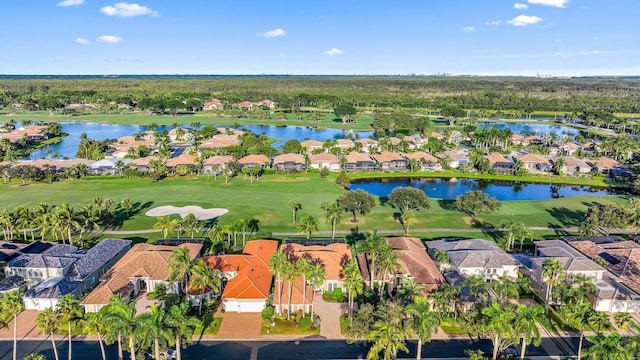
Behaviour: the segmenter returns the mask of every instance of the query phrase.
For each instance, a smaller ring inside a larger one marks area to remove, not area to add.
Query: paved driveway
[[[348,311],[347,303],[333,303],[327,302],[322,299],[322,295],[318,293],[314,298],[314,312],[319,315],[321,322],[321,336],[330,339],[344,339],[344,337],[341,333],[340,328],[340,323],[339,319],[340,315]]]
[[[41,335],[40,329],[36,325],[36,319],[39,313],[38,311],[32,310],[25,310],[18,315],[17,320],[17,339],[31,338],[36,337],[46,337],[43,335]],[[9,323],[8,327],[0,329],[0,339],[13,339],[13,320]]]
[[[223,319],[221,323],[217,338],[228,339],[256,339],[261,337],[260,331],[262,324],[262,318],[260,313],[243,313],[229,312],[219,313],[215,315],[220,317]]]

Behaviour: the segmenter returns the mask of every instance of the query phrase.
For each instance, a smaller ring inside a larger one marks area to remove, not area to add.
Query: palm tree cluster
[[[126,197],[116,204],[112,199],[95,198],[92,202],[75,209],[67,202],[58,206],[42,202],[32,208],[19,206],[12,210],[4,209],[0,210],[0,226],[5,240],[17,240],[16,237],[22,237],[22,241],[36,241],[36,234],[41,241],[48,240],[62,241],[63,243],[76,244],[84,247],[86,239],[85,235],[112,225],[115,219],[121,216],[129,217],[135,204]]]
[[[302,277],[303,289],[303,301],[306,300],[307,285],[311,285],[313,295],[311,299],[315,298],[315,292],[322,288],[326,275],[324,267],[320,264],[314,263],[308,258],[291,259],[280,249],[271,256],[269,267],[276,280],[276,291],[278,295],[279,302],[277,308],[280,315],[284,314],[287,320],[290,319],[292,310],[291,305],[291,299],[293,284],[296,278]],[[288,300],[286,308],[283,308],[282,301],[284,283],[288,285]],[[314,309],[313,311],[314,304],[312,299],[311,309],[311,316],[313,319]],[[306,307],[302,314],[306,313]]]
[[[11,291],[1,296],[0,299],[0,328],[8,327],[10,322],[13,322],[13,360],[17,360],[17,317],[25,308],[25,306],[20,293],[16,291]]]
[[[396,273],[399,268],[398,259],[398,253],[394,251],[384,238],[377,235],[377,230],[366,233],[364,238],[355,244],[356,252],[366,254],[369,262],[369,289],[374,290],[376,284],[378,284],[378,296],[382,296],[386,286],[389,297],[396,284]]]

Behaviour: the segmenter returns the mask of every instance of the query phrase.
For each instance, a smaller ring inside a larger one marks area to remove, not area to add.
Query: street
[[[187,360],[199,359],[260,360],[326,359],[365,359],[369,344],[348,344],[344,341],[330,340],[301,340],[299,341],[206,341],[197,342],[183,351],[183,358]],[[490,356],[491,345],[488,340],[451,339],[453,340],[434,340],[423,347],[423,358],[442,358],[465,357],[464,349],[480,349]],[[541,347],[528,347],[526,356],[546,356],[569,355],[575,354],[577,348],[578,338],[544,338]],[[18,342],[18,359],[22,359],[30,353],[39,353],[45,355],[49,360],[54,358],[50,340],[26,340]],[[96,341],[73,341],[73,359],[101,359],[99,346]],[[11,341],[0,341],[0,360],[8,360],[12,358]],[[61,339],[57,343],[60,359],[67,359],[67,342]],[[415,358],[416,343],[412,341],[407,343],[410,353],[399,353],[400,358]],[[107,346],[107,357],[112,360],[117,358],[116,345]],[[128,359],[128,353],[125,353],[125,359]]]

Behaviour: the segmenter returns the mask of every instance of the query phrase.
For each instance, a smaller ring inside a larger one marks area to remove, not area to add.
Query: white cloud
[[[519,3],[515,3],[514,6],[515,9],[527,9],[529,6],[530,5]]]
[[[277,28],[275,29],[269,30],[263,33],[260,33],[257,35],[263,37],[268,38],[272,38],[284,36],[288,33],[283,29],[279,28]]]
[[[149,15],[156,16],[160,15],[157,12],[146,6],[144,6],[134,3],[130,3],[121,2],[114,4],[114,6],[106,6],[100,9],[101,12],[106,15],[111,16],[125,17],[125,18],[138,16],[143,15]]]
[[[569,3],[571,1],[569,0],[528,0],[529,5],[530,4],[535,4],[539,5],[556,7],[561,8],[565,8],[565,4]]]
[[[78,37],[78,38],[75,39],[75,43],[83,45],[89,44],[89,40],[86,40],[88,39]]]
[[[104,35],[97,38],[96,41],[106,43],[118,43],[122,41],[123,41],[123,39],[119,37],[111,35]]]
[[[586,51],[582,52],[582,55],[596,55],[607,54],[610,52],[606,51],[595,50],[591,51]]]
[[[463,27],[462,30],[465,32],[473,32],[475,31],[475,27],[471,26],[467,27]]]
[[[520,15],[506,22],[514,26],[525,26],[534,24],[538,23],[543,20],[542,18],[535,16]]]
[[[337,48],[333,48],[329,50],[323,52],[323,54],[330,56],[339,55],[343,54],[343,51]]]
[[[83,4],[84,2],[84,0],[64,0],[57,3],[57,6],[63,7],[78,6]]]
[[[495,21],[491,21],[485,22],[485,25],[493,26],[501,24],[501,21],[499,20]]]

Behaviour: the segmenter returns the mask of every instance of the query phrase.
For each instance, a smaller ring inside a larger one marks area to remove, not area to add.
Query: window
[[[331,281],[327,282],[328,291],[332,291],[335,290],[338,286],[338,282],[336,281]]]

